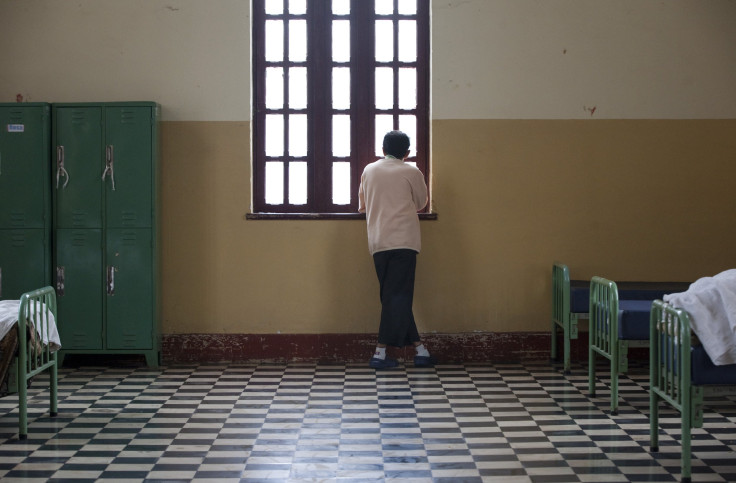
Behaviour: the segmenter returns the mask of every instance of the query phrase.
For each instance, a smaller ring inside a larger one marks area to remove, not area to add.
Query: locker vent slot
[[[27,239],[25,234],[20,233],[16,234],[15,233],[11,235],[11,246],[16,247],[23,247],[26,245]]]
[[[123,245],[130,246],[135,246],[137,243],[137,234],[134,232],[124,232],[122,237],[123,243]]]
[[[86,218],[87,218],[88,214],[87,212],[79,210],[75,210],[72,214],[72,225],[75,226],[84,226]]]
[[[135,333],[127,332],[122,334],[121,341],[121,346],[124,348],[136,348],[138,340],[138,335]]]
[[[26,213],[22,211],[14,211],[10,213],[10,224],[15,227],[21,227],[25,226],[26,220]]]
[[[72,237],[72,245],[75,246],[86,246],[87,239],[87,235],[82,232],[78,232],[80,233],[74,233]]]
[[[124,211],[121,216],[123,226],[135,226],[137,221],[137,214],[136,212]]]
[[[71,120],[72,124],[83,124],[86,122],[87,118],[87,114],[86,110],[73,110],[71,114]]]
[[[23,110],[11,110],[9,114],[10,125],[11,124],[25,124],[25,111]]]
[[[86,348],[88,341],[88,334],[84,332],[76,332],[72,334],[72,339],[70,344],[71,348]]]
[[[130,123],[134,123],[136,122],[137,114],[137,110],[123,109],[121,111],[121,123],[125,124]]]

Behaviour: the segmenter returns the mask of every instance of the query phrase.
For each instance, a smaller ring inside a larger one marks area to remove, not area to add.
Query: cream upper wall
[[[3,47],[3,67],[0,71],[0,102],[13,102],[19,92],[27,101],[62,102],[149,100],[161,103],[163,120],[248,120],[250,115],[250,1],[244,0],[0,0],[0,37]]]
[[[736,114],[736,3],[731,0],[694,1],[690,0],[434,0],[433,5],[433,119],[506,119],[647,118],[666,119],[689,118],[734,118]]]
[[[736,114],[736,1],[648,0],[432,0],[432,119],[735,118]],[[13,102],[19,93],[28,101],[70,102],[83,101],[153,100],[162,104],[165,121],[241,121],[250,119],[250,1],[239,0],[0,0],[0,39],[3,45],[0,75],[0,102]]]

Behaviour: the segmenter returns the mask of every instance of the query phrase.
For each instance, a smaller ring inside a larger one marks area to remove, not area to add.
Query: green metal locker
[[[106,205],[106,228],[139,227],[152,228],[152,157],[154,153],[151,148],[154,133],[151,128],[151,108],[131,106],[111,106],[105,110],[106,154],[106,161],[109,168],[106,173],[105,193]]]
[[[43,229],[28,229],[22,230],[0,229],[0,260],[2,292],[0,299],[19,299],[23,293],[50,285],[48,273],[50,257],[48,236]]]
[[[109,228],[107,232],[106,298],[107,302],[107,331],[106,336],[107,346],[112,349],[153,349],[153,341],[150,328],[150,309],[153,303],[153,292],[152,279],[148,277],[141,277],[140,274],[150,270],[152,263],[152,247],[151,230],[143,228],[129,229]]]
[[[18,299],[22,293],[49,285],[51,281],[51,246],[50,242],[51,204],[49,163],[50,157],[50,104],[44,103],[0,104],[0,299]]]
[[[62,228],[55,231],[55,252],[57,304],[57,316],[65,322],[59,326],[60,338],[62,342],[62,349],[67,350],[104,349],[102,317],[103,309],[103,258],[101,250],[103,246],[102,229],[72,229]]]
[[[61,357],[69,353],[144,354],[149,365],[158,365],[160,357],[157,233],[158,133],[159,106],[149,102],[53,104],[53,140],[57,155],[56,169],[60,180],[54,190],[55,225],[57,236],[55,249],[58,311],[67,315],[65,334],[71,341],[62,348]]]
[[[102,111],[102,107],[78,107],[58,108],[54,104],[53,121],[56,156],[55,169],[55,212],[54,222],[56,228],[102,228],[103,186],[101,182],[101,174],[104,169]]]

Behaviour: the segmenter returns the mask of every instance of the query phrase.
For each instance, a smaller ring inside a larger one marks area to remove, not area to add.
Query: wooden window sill
[[[247,213],[244,218],[247,220],[365,220],[365,214],[359,213]],[[437,213],[419,213],[419,220],[438,220]]]

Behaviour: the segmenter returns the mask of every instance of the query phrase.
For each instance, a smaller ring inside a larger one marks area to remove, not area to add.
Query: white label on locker
[[[22,124],[8,124],[7,127],[7,131],[10,132],[15,132],[17,133],[24,132],[24,125]]]

